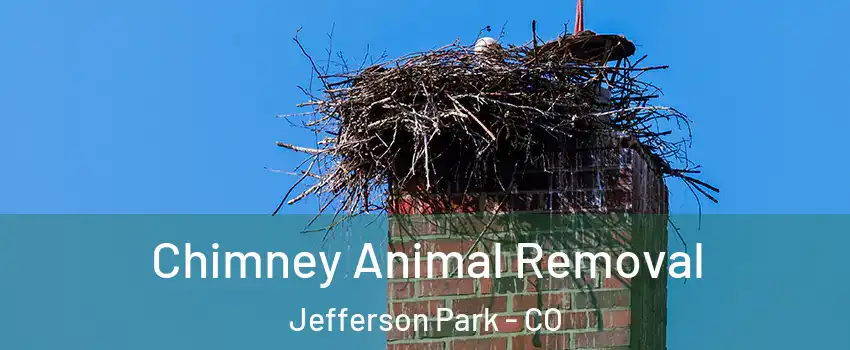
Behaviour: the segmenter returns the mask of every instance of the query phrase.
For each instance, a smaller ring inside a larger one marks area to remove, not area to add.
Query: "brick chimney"
[[[492,313],[498,313],[499,332],[473,331],[456,331],[448,324],[440,332],[389,331],[387,337],[387,350],[434,350],[619,349],[657,350],[666,348],[666,273],[656,280],[644,275],[645,270],[630,280],[586,274],[577,278],[546,278],[539,280],[532,274],[518,278],[515,253],[508,252],[516,244],[503,243],[502,278],[475,279],[471,278],[429,279],[401,278],[402,266],[397,266],[388,282],[388,309],[393,315],[423,313],[435,318],[437,307],[451,308],[455,313],[478,314],[486,307]],[[588,242],[595,240],[591,232],[578,232],[577,242],[586,242],[574,248],[586,251],[628,251],[656,253],[667,250],[667,190],[656,163],[632,143],[616,138],[604,142],[581,140],[558,155],[559,164],[542,165],[535,169],[527,169],[517,176],[515,184],[507,193],[485,190],[457,195],[459,184],[448,184],[432,195],[449,200],[434,204],[408,192],[397,192],[391,200],[390,227],[390,251],[412,251],[414,242],[420,242],[423,260],[427,251],[467,253],[471,250],[486,251],[493,244],[488,240],[476,241],[476,235],[483,225],[472,225],[467,236],[445,228],[445,220],[434,219],[446,213],[488,213],[483,216],[526,214],[548,217],[583,212],[629,217],[628,229],[621,232],[602,232],[613,242],[621,242],[620,249]],[[535,333],[524,329],[524,313],[530,308],[561,309],[560,331]],[[512,226],[498,223],[496,230],[513,234]],[[565,249],[548,243],[549,251]],[[516,323],[505,322],[510,319],[519,319]],[[425,272],[424,261],[410,263],[421,264]]]

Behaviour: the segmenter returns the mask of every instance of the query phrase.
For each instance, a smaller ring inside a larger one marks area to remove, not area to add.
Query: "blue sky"
[[[498,27],[507,22],[507,42],[520,43],[529,37],[531,19],[537,19],[543,37],[554,37],[574,15],[574,2],[424,1],[206,2],[172,1],[120,2],[82,0],[70,1],[8,1],[0,5],[0,86],[0,153],[5,169],[0,175],[0,213],[268,213],[294,178],[265,171],[264,167],[289,169],[298,159],[273,145],[276,140],[307,141],[311,139],[274,115],[299,111],[293,106],[303,100],[295,85],[308,83],[310,70],[291,40],[296,29],[303,26],[302,38],[311,51],[320,55],[327,46],[326,33],[336,24],[335,48],[359,58],[369,44],[372,53],[386,52],[391,56],[439,46],[459,38],[469,44],[486,24]],[[651,64],[669,64],[672,68],[649,77],[666,91],[665,102],[681,109],[695,120],[695,139],[691,156],[705,167],[705,179],[721,188],[721,203],[704,207],[707,213],[847,213],[850,188],[841,184],[844,134],[850,123],[839,107],[845,70],[830,67],[847,49],[842,45],[843,21],[848,5],[835,1],[810,1],[805,4],[779,1],[637,1],[589,0],[587,5],[586,26],[594,31],[628,34]],[[676,212],[696,212],[695,202],[676,184],[672,184],[671,209]],[[313,204],[290,208],[289,212],[311,212]]]
[[[440,46],[457,39],[470,44],[483,26],[508,24],[506,42],[519,43],[530,37],[530,21],[537,19],[541,37],[553,38],[574,15],[574,1],[246,1],[240,2],[155,0],[135,2],[77,0],[73,2],[33,0],[0,2],[0,196],[1,213],[269,213],[294,179],[263,168],[290,169],[299,159],[273,145],[277,139],[306,144],[313,138],[274,116],[279,113],[298,112],[294,105],[304,100],[295,86],[309,82],[310,69],[291,39],[297,27],[307,48],[319,56],[327,46],[326,34],[335,24],[334,48],[360,58],[368,46],[373,54],[385,51],[390,57]],[[835,1],[643,1],[587,0],[586,27],[597,32],[625,34],[638,45],[638,54],[648,54],[647,64],[669,64],[672,68],[649,77],[665,90],[664,100],[694,118],[694,142],[690,156],[705,167],[703,179],[721,188],[720,203],[704,205],[704,213],[850,213],[845,143],[850,120],[843,108],[848,71],[839,65],[846,48],[848,2]],[[672,336],[671,349],[681,349],[685,337],[698,337],[706,348],[723,348],[693,322],[707,318],[706,325],[720,324],[730,304],[750,310],[736,326],[754,327],[767,336],[773,328],[763,324],[784,317],[764,310],[789,307],[792,296],[809,290],[784,284],[782,274],[760,276],[760,263],[782,261],[777,252],[797,247],[793,236],[771,239],[771,250],[744,258],[738,275],[671,288],[671,320],[692,323]],[[762,247],[765,235],[701,237],[718,257]],[[671,210],[676,213],[696,213],[696,203],[680,185],[671,182]],[[751,278],[757,275],[784,289],[773,298],[760,299]],[[828,266],[823,254],[801,255],[815,266]],[[311,203],[287,209],[286,213],[308,213],[316,209]],[[710,309],[712,295],[727,303],[727,308]],[[829,287],[829,274],[818,268],[818,280]],[[733,295],[728,285],[753,286]],[[848,243],[847,238],[837,237],[835,246]]]

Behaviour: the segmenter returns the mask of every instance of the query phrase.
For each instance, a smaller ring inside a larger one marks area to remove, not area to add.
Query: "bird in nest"
[[[481,58],[481,62],[490,65],[496,63],[504,63],[504,59],[505,53],[503,48],[499,42],[495,39],[490,37],[482,37],[477,40],[473,48],[475,55]]]

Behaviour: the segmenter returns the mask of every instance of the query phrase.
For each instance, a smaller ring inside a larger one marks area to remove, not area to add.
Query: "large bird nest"
[[[626,140],[625,147],[640,148],[665,176],[683,179],[692,191],[714,201],[715,188],[691,176],[700,170],[687,157],[686,151],[690,138],[689,119],[674,108],[652,104],[660,95],[659,89],[640,78],[646,72],[667,68],[663,66],[640,66],[642,58],[632,62],[629,58],[635,47],[621,36],[601,36],[584,32],[578,35],[565,35],[546,43],[534,41],[518,46],[491,48],[477,55],[472,47],[456,43],[440,48],[354,69],[342,68],[341,72],[329,73],[320,68],[296,38],[296,42],[310,62],[322,85],[320,93],[302,89],[310,100],[300,106],[313,109],[300,124],[319,135],[316,144],[308,147],[278,141],[279,146],[308,155],[294,173],[300,177],[281,203],[293,204],[313,195],[321,199],[320,213],[333,213],[344,217],[387,209],[388,194],[397,189],[415,189],[423,193],[445,192],[448,184],[463,184],[463,188],[450,189],[454,194],[485,189],[510,191],[511,178],[533,164],[541,164],[541,158],[554,157],[572,140],[604,135]],[[610,91],[610,99],[600,99],[599,91],[604,88]]]

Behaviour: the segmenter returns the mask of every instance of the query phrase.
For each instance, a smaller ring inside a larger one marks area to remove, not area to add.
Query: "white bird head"
[[[475,42],[474,49],[475,54],[481,54],[487,50],[494,49],[501,49],[501,45],[494,38],[488,37],[482,37]]]

